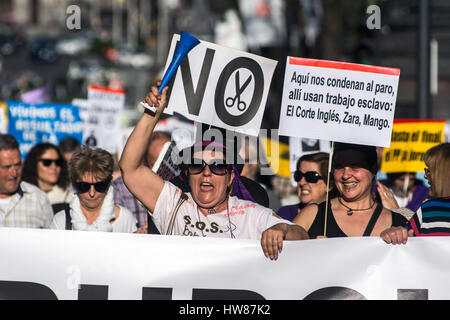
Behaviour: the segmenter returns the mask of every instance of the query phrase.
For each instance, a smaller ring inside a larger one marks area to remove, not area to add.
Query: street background
[[[124,89],[126,93],[125,111],[122,116],[122,126],[132,126],[141,112],[139,103],[156,79],[160,78],[167,56],[172,35],[183,30],[201,39],[278,60],[261,128],[278,128],[278,123],[286,55],[293,56],[342,61],[398,68],[401,70],[395,118],[450,119],[450,113],[450,3],[444,0],[422,1],[393,0],[389,1],[363,0],[244,0],[110,0],[106,1],[80,0],[0,0],[0,100],[20,100],[21,94],[34,88],[46,87],[49,102],[70,102],[75,98],[86,98],[88,84]],[[379,7],[379,28],[369,29],[368,22],[373,16],[366,11],[371,4]],[[73,13],[67,9],[73,4],[80,9],[80,28],[69,29]]]

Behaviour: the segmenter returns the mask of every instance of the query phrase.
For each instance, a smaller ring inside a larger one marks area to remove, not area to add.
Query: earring
[[[227,188],[227,196],[228,198],[231,194],[232,190],[232,185],[229,185]]]

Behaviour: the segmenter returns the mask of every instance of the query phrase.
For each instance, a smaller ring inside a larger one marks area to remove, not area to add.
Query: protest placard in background
[[[92,86],[92,85],[88,87],[88,109],[87,120],[84,124],[83,139],[83,144],[92,147],[99,147],[113,154],[118,152],[118,145],[120,145],[121,136],[120,133],[120,114],[124,107],[125,99],[125,94],[123,90],[110,89],[106,87]]]
[[[386,172],[423,172],[425,165],[423,157],[426,151],[437,144],[444,142],[444,129],[446,124],[446,120],[395,119],[394,122],[390,148],[385,148],[383,152],[383,159],[381,167],[381,171]]]
[[[8,128],[7,113],[7,106],[5,102],[0,102],[0,133],[7,133]]]
[[[315,153],[322,152],[330,153],[331,149],[331,145],[330,141],[316,139],[304,138],[293,137],[289,137],[290,166],[290,171],[293,172],[297,169],[296,164],[297,160],[304,155]]]
[[[168,105],[164,112],[171,114],[176,111],[191,120],[254,136],[258,135],[260,128],[273,73],[277,64],[277,61],[207,42],[203,41],[192,49],[184,59],[169,85],[170,89]],[[179,39],[179,35],[174,35],[166,64],[166,70],[171,60]]]
[[[42,142],[49,142],[57,145],[64,137],[71,136],[80,141],[82,140],[82,123],[78,111],[78,107],[70,104],[47,103],[41,104],[31,104],[13,101],[7,101],[8,113],[8,133],[14,136],[19,143],[21,155],[24,158],[32,147],[36,144]]]
[[[390,142],[400,70],[398,69],[355,64],[322,60],[288,57],[285,75],[279,126],[280,135],[292,136],[369,145],[389,147]]]

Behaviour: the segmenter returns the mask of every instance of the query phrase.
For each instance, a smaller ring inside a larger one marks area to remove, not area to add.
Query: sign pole
[[[331,141],[331,150],[329,156],[329,162],[327,179],[327,183],[326,202],[325,210],[324,223],[324,236],[326,237],[327,220],[329,196],[329,188],[330,176],[332,165],[332,161],[334,149],[334,141]]]

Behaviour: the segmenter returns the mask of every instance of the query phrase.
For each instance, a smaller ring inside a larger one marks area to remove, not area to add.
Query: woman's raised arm
[[[143,99],[147,104],[156,108],[156,113],[146,108],[128,139],[120,159],[119,164],[124,182],[127,187],[133,195],[145,205],[149,210],[153,212],[158,198],[164,186],[164,180],[155,173],[149,167],[145,165],[143,159],[146,153],[151,136],[156,125],[167,103],[166,98],[167,86],[160,95],[157,87],[153,86],[150,93]]]

